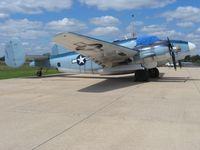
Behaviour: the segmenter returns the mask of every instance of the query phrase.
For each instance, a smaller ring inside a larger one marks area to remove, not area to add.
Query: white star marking
[[[85,58],[81,56],[80,56],[78,60],[80,64],[84,64],[85,62],[85,60],[84,62]]]

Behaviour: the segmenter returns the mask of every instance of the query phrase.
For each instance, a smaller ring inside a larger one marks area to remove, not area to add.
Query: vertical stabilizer
[[[54,56],[62,54],[69,52],[70,52],[70,51],[59,45],[55,44],[52,48],[51,51],[51,55]]]
[[[58,55],[59,53],[58,45],[55,44],[52,48],[52,53],[53,57],[54,55]]]
[[[25,52],[19,40],[18,39],[14,39],[10,41],[6,44],[5,49],[5,63],[10,67],[17,68],[21,66],[25,63]]]

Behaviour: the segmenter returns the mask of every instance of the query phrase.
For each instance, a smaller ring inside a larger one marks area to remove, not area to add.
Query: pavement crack
[[[32,148],[32,150],[36,150],[37,149],[43,145],[49,142],[59,136],[63,134],[71,129],[76,126],[78,126],[78,125],[92,117],[106,108],[110,106],[121,99],[122,98],[127,94],[125,94],[121,96],[112,101],[106,105],[105,105],[96,111],[92,113],[86,117],[75,123],[69,127],[60,132],[54,136],[44,141],[38,145]]]

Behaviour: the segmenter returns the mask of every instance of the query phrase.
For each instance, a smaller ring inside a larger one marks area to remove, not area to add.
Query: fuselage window
[[[57,67],[61,67],[61,63],[59,61],[57,64]]]

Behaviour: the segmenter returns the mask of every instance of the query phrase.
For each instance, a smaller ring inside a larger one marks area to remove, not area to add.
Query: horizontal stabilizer
[[[21,66],[25,63],[25,52],[19,40],[17,39],[15,39],[10,41],[6,44],[5,49],[5,63],[10,67],[17,68]]]

